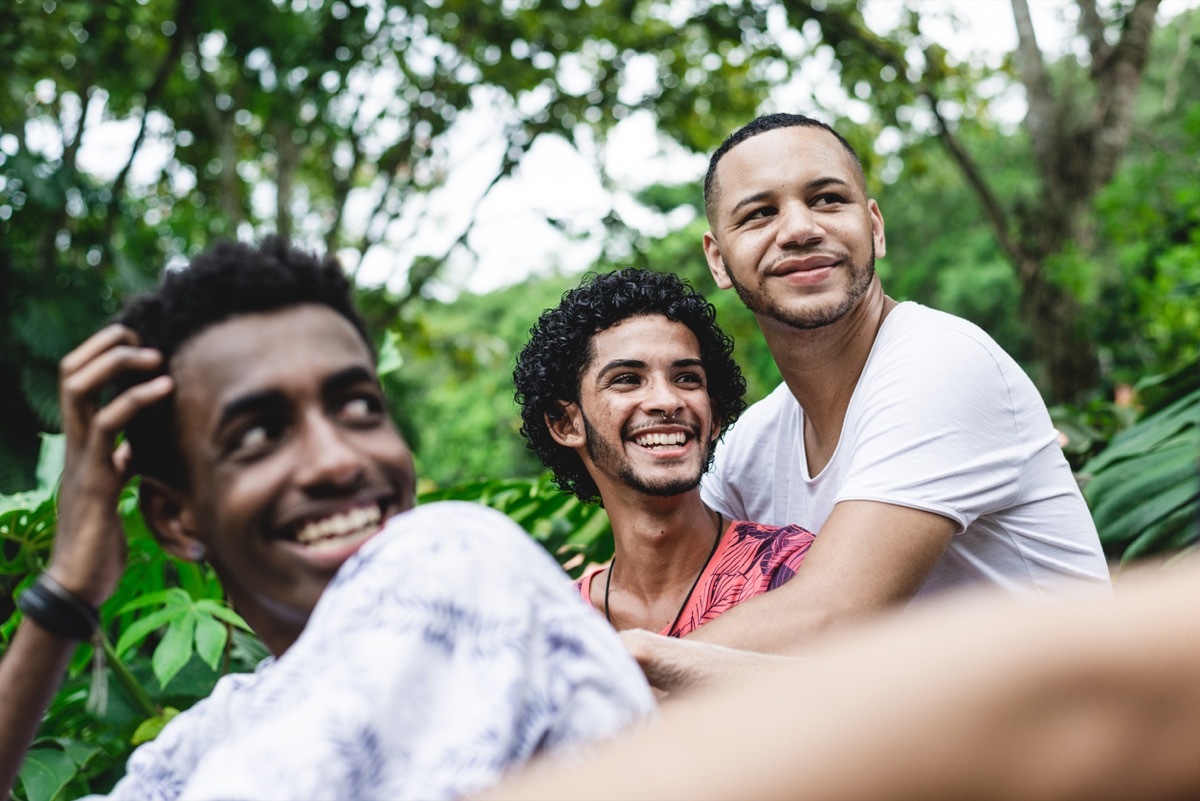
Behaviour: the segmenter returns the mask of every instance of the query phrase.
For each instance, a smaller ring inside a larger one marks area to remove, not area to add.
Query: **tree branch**
[[[1105,38],[1104,33],[1105,24],[1098,11],[1095,0],[1077,0],[1079,15],[1078,31],[1087,39],[1091,62],[1091,70],[1093,75],[1097,74],[1103,67],[1112,51]]]
[[[1132,134],[1136,97],[1149,53],[1150,44],[1160,0],[1137,0],[1124,19],[1122,34],[1099,76],[1093,118],[1095,139],[1089,190],[1093,191],[1111,178]]]
[[[356,131],[364,105],[364,96],[360,93],[350,120],[345,129],[347,138],[350,144],[353,155],[352,163],[344,175],[340,175],[335,171],[333,178],[332,194],[334,217],[325,237],[326,252],[335,252],[339,232],[345,215],[345,205],[364,156],[360,137]]]
[[[1053,144],[1059,139],[1061,129],[1058,106],[1055,101],[1042,54],[1038,45],[1027,0],[1011,0],[1018,40],[1018,75],[1025,89],[1028,108],[1025,125],[1030,135],[1032,148],[1040,168],[1045,172],[1053,167],[1056,149]]]
[[[974,161],[959,144],[939,110],[937,98],[929,91],[926,95],[937,124],[937,134],[943,145],[960,168],[969,186],[978,197],[985,215],[992,227],[998,243],[1015,265],[1025,258],[1019,244],[1010,232],[1007,214],[981,173]]]
[[[215,99],[220,90],[205,70],[199,69],[199,81],[207,95],[200,107],[212,138],[217,144],[217,149],[222,166],[221,173],[217,176],[218,192],[218,201],[226,221],[235,229],[242,220],[242,208],[238,199],[236,166],[237,162],[236,144],[233,140],[232,127],[216,105]],[[198,39],[194,36],[190,44],[199,61],[200,48]]]
[[[179,0],[173,16],[178,21],[178,28],[171,38],[168,51],[159,65],[150,86],[146,89],[143,99],[143,110],[141,123],[133,144],[129,158],[116,177],[111,188],[111,197],[109,205],[109,216],[111,221],[112,214],[123,190],[134,161],[145,138],[150,110],[157,102],[171,73],[177,67],[185,38],[182,29],[191,16],[194,0]]]
[[[823,7],[819,9],[808,3],[798,3],[798,7],[819,21],[828,40],[830,32],[839,37],[848,38],[857,43],[882,64],[891,66],[899,80],[905,80],[916,93],[927,101],[936,121],[938,138],[962,171],[968,185],[978,197],[985,215],[995,234],[998,244],[1016,264],[1024,259],[1019,243],[1011,233],[1008,214],[974,161],[958,141],[939,107],[940,100],[934,85],[923,78],[914,81],[909,78],[908,64],[900,53],[878,38],[858,30],[846,18]],[[1032,26],[1030,22],[1027,33],[1033,44],[1035,69],[1043,69],[1041,55],[1032,36]],[[1028,9],[1023,0],[1012,0],[1022,4],[1028,19]]]
[[[1192,31],[1195,26],[1195,20],[1200,17],[1194,10],[1180,16],[1177,50],[1169,68],[1165,83],[1162,111],[1164,115],[1172,113],[1176,107],[1182,73],[1186,66],[1193,35]]]
[[[279,120],[274,126],[276,150],[276,233],[286,241],[291,239],[292,227],[291,201],[294,174],[299,158],[298,148],[292,137],[293,128]]]

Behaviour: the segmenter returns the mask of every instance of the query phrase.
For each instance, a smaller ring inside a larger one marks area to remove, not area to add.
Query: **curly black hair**
[[[559,401],[578,402],[582,376],[593,357],[593,336],[631,317],[656,313],[687,326],[697,338],[715,416],[727,431],[745,408],[745,381],[739,367],[732,357],[733,341],[716,324],[714,308],[689,284],[675,275],[638,268],[626,268],[603,274],[586,273],[579,286],[564,293],[558,307],[544,311],[530,331],[530,339],[517,358],[513,375],[516,401],[521,407],[522,425],[520,430],[528,447],[552,472],[556,486],[587,503],[600,502],[599,490],[576,451],[556,443],[549,432],[546,419],[557,420],[564,414]]]
[[[169,370],[172,358],[186,342],[211,326],[242,314],[273,311],[301,304],[323,304],[350,321],[374,355],[367,329],[352,300],[352,285],[337,261],[331,257],[321,258],[288,245],[282,238],[271,236],[257,246],[222,240],[194,258],[186,268],[166,271],[155,291],[133,298],[113,321],[134,329],[142,345],[162,352],[161,367],[152,373],[128,371],[115,382],[117,392]],[[140,412],[125,430],[132,449],[134,471],[183,489],[188,483],[179,449],[173,398],[168,398]]]
[[[719,162],[733,147],[757,135],[776,129],[791,127],[809,127],[822,129],[833,135],[851,157],[859,178],[865,186],[865,177],[861,161],[854,147],[839,133],[829,125],[817,119],[803,115],[783,113],[774,113],[760,116],[749,123],[730,134],[711,156],[709,162],[703,185],[703,195],[706,215],[711,225],[714,221],[715,205],[719,190],[716,180],[716,171]]]

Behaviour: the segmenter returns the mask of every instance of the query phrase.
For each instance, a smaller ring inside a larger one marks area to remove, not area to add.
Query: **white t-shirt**
[[[653,713],[654,699],[638,667],[604,619],[580,600],[569,579],[549,555],[504,515],[474,504],[446,502],[422,506],[395,517],[341,569],[321,597],[301,636],[279,660],[268,660],[253,673],[224,677],[210,696],[171,721],[154,741],[137,749],[110,798],[144,801],[178,799],[449,799],[474,793],[538,753],[570,751],[615,734]]]
[[[877,501],[936,513],[955,521],[959,531],[918,595],[983,581],[1014,592],[1042,595],[1086,588],[1111,593],[1109,574],[1094,524],[1063,454],[1044,403],[1027,375],[984,331],[968,321],[908,301],[895,307],[884,321],[849,404],[838,445],[829,463],[817,476],[809,476],[803,438],[803,411],[785,384],[747,410],[718,447],[713,469],[702,483],[704,501],[727,516],[779,525],[798,524],[818,533],[837,502],[852,500]]]

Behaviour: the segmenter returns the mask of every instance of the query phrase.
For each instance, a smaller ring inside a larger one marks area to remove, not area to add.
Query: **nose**
[[[306,417],[298,434],[296,481],[302,488],[314,495],[335,494],[358,487],[363,479],[366,469],[363,455],[350,438],[347,430],[339,426],[324,413],[313,412]]]
[[[816,215],[806,203],[800,200],[794,200],[781,205],[778,214],[778,224],[776,230],[776,244],[782,248],[805,245],[824,238],[825,232]]]
[[[683,404],[679,394],[673,383],[665,379],[650,382],[643,403],[643,407],[648,414],[654,416],[662,415],[667,418],[677,417],[682,410]]]

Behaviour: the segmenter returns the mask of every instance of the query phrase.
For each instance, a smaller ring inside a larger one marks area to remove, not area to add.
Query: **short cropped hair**
[[[267,237],[258,247],[223,240],[197,256],[186,267],[165,272],[156,290],[132,299],[114,321],[135,331],[142,346],[159,350],[163,358],[157,371],[124,374],[116,382],[117,392],[169,371],[171,361],[184,344],[209,327],[240,315],[273,311],[303,304],[324,305],[348,320],[374,353],[365,325],[354,304],[350,280],[334,257],[323,258],[292,247],[280,237]],[[125,430],[132,449],[133,471],[182,489],[187,486],[187,476],[179,446],[179,431],[175,417],[174,400],[173,395],[141,411]]]
[[[775,113],[761,116],[730,134],[711,156],[704,181],[703,193],[706,215],[711,226],[714,220],[715,206],[719,190],[716,184],[716,173],[719,162],[732,148],[752,137],[776,129],[791,127],[814,127],[827,131],[837,139],[852,159],[860,179],[865,186],[865,177],[861,161],[853,146],[840,134],[829,125],[816,119],[803,115],[783,113]]]
[[[745,379],[732,357],[733,341],[716,324],[714,308],[691,286],[676,275],[626,267],[606,274],[585,274],[579,286],[564,293],[559,305],[542,313],[530,332],[530,339],[518,356],[513,376],[516,401],[521,406],[522,432],[528,447],[552,473],[555,485],[586,503],[599,502],[599,490],[576,451],[557,443],[549,433],[547,418],[558,421],[565,413],[559,401],[579,402],[582,376],[594,357],[593,337],[630,317],[659,314],[688,327],[698,341],[713,412],[726,431],[745,408]]]

